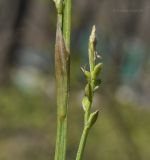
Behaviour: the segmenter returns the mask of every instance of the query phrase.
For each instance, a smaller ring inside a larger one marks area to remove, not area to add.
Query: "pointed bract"
[[[89,121],[88,119],[88,124],[87,124],[90,129],[95,123],[98,117],[99,111],[99,110],[96,111],[90,114]]]
[[[89,98],[85,96],[82,101],[82,105],[85,112],[86,111],[90,108],[91,104],[89,99],[87,99]]]

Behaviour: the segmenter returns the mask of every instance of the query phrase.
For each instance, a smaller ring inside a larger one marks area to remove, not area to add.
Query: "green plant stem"
[[[69,97],[69,88],[70,78],[69,74],[70,66],[70,42],[71,22],[71,0],[57,0],[53,1],[55,2],[57,10],[57,31],[56,36],[55,57],[55,62],[56,82],[56,86],[57,106],[57,130],[56,141],[55,156],[55,160],[66,160],[66,152],[67,122],[67,113]]]
[[[63,20],[63,33],[67,48],[70,53],[70,42],[71,28],[71,19],[72,15],[71,10],[72,10],[72,6],[71,3],[72,5],[72,0],[64,0],[64,5],[65,3],[64,7]]]
[[[100,110],[96,110],[96,111],[91,113],[91,109],[93,101],[95,89],[95,85],[97,81],[97,77],[101,70],[101,66],[102,67],[100,63],[96,64],[95,65],[96,57],[95,55],[96,51],[96,30],[95,26],[93,26],[89,41],[89,61],[90,71],[86,71],[86,70],[82,68],[82,70],[87,80],[87,83],[85,87],[85,94],[82,100],[82,104],[84,111],[84,128],[82,133],[81,138],[78,149],[77,153],[76,160],[82,160],[85,147],[86,142],[87,140],[88,134],[90,130],[95,123],[98,117],[99,111]]]
[[[89,128],[85,126],[83,130],[80,142],[77,153],[76,160],[82,160],[83,155],[86,143],[89,131]]]

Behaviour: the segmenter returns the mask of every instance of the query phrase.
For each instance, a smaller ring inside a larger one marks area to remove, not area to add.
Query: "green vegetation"
[[[101,81],[98,76],[101,72],[102,68],[102,63],[100,63],[96,64],[97,57],[96,56],[96,29],[94,25],[89,39],[89,65],[90,71],[88,71],[85,69],[81,68],[84,74],[86,79],[87,79],[87,83],[85,87],[85,92],[84,96],[82,100],[82,105],[85,113],[84,114],[84,126],[83,131],[80,142],[77,154],[76,160],[82,160],[88,135],[90,130],[95,123],[98,117],[99,111],[100,110],[96,110],[96,111],[91,113],[91,110],[94,98],[94,94],[95,92],[99,87],[101,83]]]
[[[56,40],[55,47],[55,66],[56,84],[56,88],[57,110],[57,132],[56,141],[55,156],[55,160],[66,160],[66,153],[67,131],[67,118],[68,108],[70,81],[70,46],[71,24],[71,7],[72,3],[71,0],[54,0],[56,8],[57,14]],[[86,142],[90,130],[96,121],[98,116],[99,110],[96,111],[91,113],[91,109],[93,101],[94,96],[94,92],[99,88],[101,82],[102,81],[98,79],[99,73],[100,73],[102,68],[102,64],[100,63],[96,64],[97,57],[96,54],[96,30],[95,25],[92,30],[91,35],[89,41],[89,63],[90,71],[86,71],[86,70],[82,68],[83,73],[84,73],[87,80],[87,83],[85,89],[85,96],[83,97],[82,104],[85,113],[84,118],[84,127],[79,146],[77,153],[76,160],[82,160]]]
[[[18,91],[14,88],[1,89],[0,94],[0,148],[1,152],[0,156],[0,160],[13,160],[11,159],[20,160],[32,160],[34,159],[39,160],[43,159],[47,160],[51,159],[54,155],[55,138],[56,122],[55,114],[56,111],[54,101],[55,103],[54,97],[46,98],[45,99],[45,95],[26,95]],[[142,160],[150,160],[150,151],[149,147],[150,141],[149,134],[150,136],[150,127],[149,123],[150,119],[150,110],[136,106],[130,105],[132,104],[125,105],[114,102],[110,102],[102,96],[98,95],[101,100],[100,102],[101,106],[106,106],[101,109],[102,111],[100,118],[95,125],[92,130],[88,140],[88,144],[86,148],[86,152],[85,159],[88,160],[94,159],[97,160],[101,159],[104,160],[129,160],[132,147],[131,142],[127,141],[127,139],[132,139],[136,148],[135,154],[139,154]],[[77,147],[77,143],[79,140],[82,129],[82,108],[79,108],[79,104],[76,102],[81,101],[77,98],[79,93],[73,91],[71,95],[71,99],[72,105],[69,110],[69,117],[68,117],[71,122],[68,123],[68,130],[69,134],[67,159],[74,159],[75,155],[75,151]],[[126,125],[125,132],[123,129],[124,126],[120,126],[122,119]],[[112,108],[113,109],[115,113],[112,112]],[[119,114],[118,116],[116,110],[117,110]],[[120,120],[116,119],[120,117]]]
[[[149,56],[147,53],[149,50],[149,41],[148,32],[149,28],[147,12],[143,12],[147,9],[148,3],[140,1],[134,4],[129,1],[122,3],[112,3],[100,1],[91,1],[87,2],[82,0],[74,1],[73,33],[71,54],[71,67],[72,71],[70,73],[70,47],[71,25],[71,10],[72,0],[52,0],[45,1],[41,0],[31,2],[24,0],[20,1],[19,0],[1,2],[2,14],[0,17],[2,24],[1,30],[2,34],[1,38],[0,80],[0,160],[76,160],[150,160],[150,127],[149,123],[150,119],[149,100]],[[79,68],[87,62],[87,43],[90,25],[94,20],[97,25],[98,33],[101,41],[100,46],[105,67],[102,77],[104,84],[101,88],[100,93],[94,92],[100,87],[101,81],[98,76],[101,72],[102,64],[97,60],[95,27],[93,28],[89,44],[89,66],[81,68],[85,76],[81,75]],[[56,79],[54,81],[53,68],[54,43],[55,31],[56,29],[55,60]],[[53,92],[53,83],[56,83],[56,94]],[[69,111],[68,108],[68,99],[70,99]],[[57,13],[57,25],[55,24],[56,16]],[[100,111],[100,119],[97,118]],[[52,3],[55,2],[56,9]],[[86,76],[86,83],[83,77]],[[88,138],[88,145],[85,147]],[[125,11],[118,8],[124,8],[126,12]],[[138,9],[133,11],[131,8]],[[115,17],[114,21],[111,20]]]
[[[70,47],[71,17],[71,0],[54,0],[56,6],[57,14],[57,22],[56,33],[55,54],[55,65],[56,85],[57,106],[57,132],[56,143],[55,156],[55,160],[66,160],[66,151],[67,131],[67,114],[69,98],[69,89],[70,83],[69,85],[70,79],[70,51]]]

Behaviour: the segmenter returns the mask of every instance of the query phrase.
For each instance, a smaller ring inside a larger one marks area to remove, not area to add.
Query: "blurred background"
[[[81,106],[81,101],[85,84],[85,80],[79,68],[88,64],[88,54],[87,56],[88,39],[93,23],[97,26],[98,47],[97,48],[104,64],[104,68],[101,77],[103,83],[100,89],[96,94],[93,110],[97,108],[101,111],[100,116],[89,136],[85,157],[86,160],[150,160],[150,59],[150,30],[150,0],[144,0],[73,0],[73,7],[72,34],[71,61],[71,87],[70,104],[68,121],[68,141],[67,160],[74,160],[83,125],[83,110]],[[54,71],[54,49],[56,21],[56,13],[54,3],[50,0],[0,0],[0,160],[44,160],[53,159],[55,146],[56,122],[55,84]]]

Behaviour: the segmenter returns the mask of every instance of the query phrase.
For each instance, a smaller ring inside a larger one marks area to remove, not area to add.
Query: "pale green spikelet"
[[[89,134],[89,130],[90,130],[97,120],[99,114],[99,110],[95,110],[97,111],[91,113],[91,109],[94,97],[94,94],[96,90],[100,87],[101,82],[102,81],[98,78],[102,70],[103,64],[99,62],[99,63],[96,64],[96,62],[100,56],[97,54],[96,47],[96,28],[97,27],[93,26],[91,34],[89,40],[88,57],[89,55],[89,65],[90,71],[88,71],[83,68],[81,68],[87,80],[87,83],[85,87],[85,92],[84,96],[82,100],[82,104],[84,111],[84,127],[80,142],[76,158],[76,160],[82,160],[84,150],[88,134]]]

